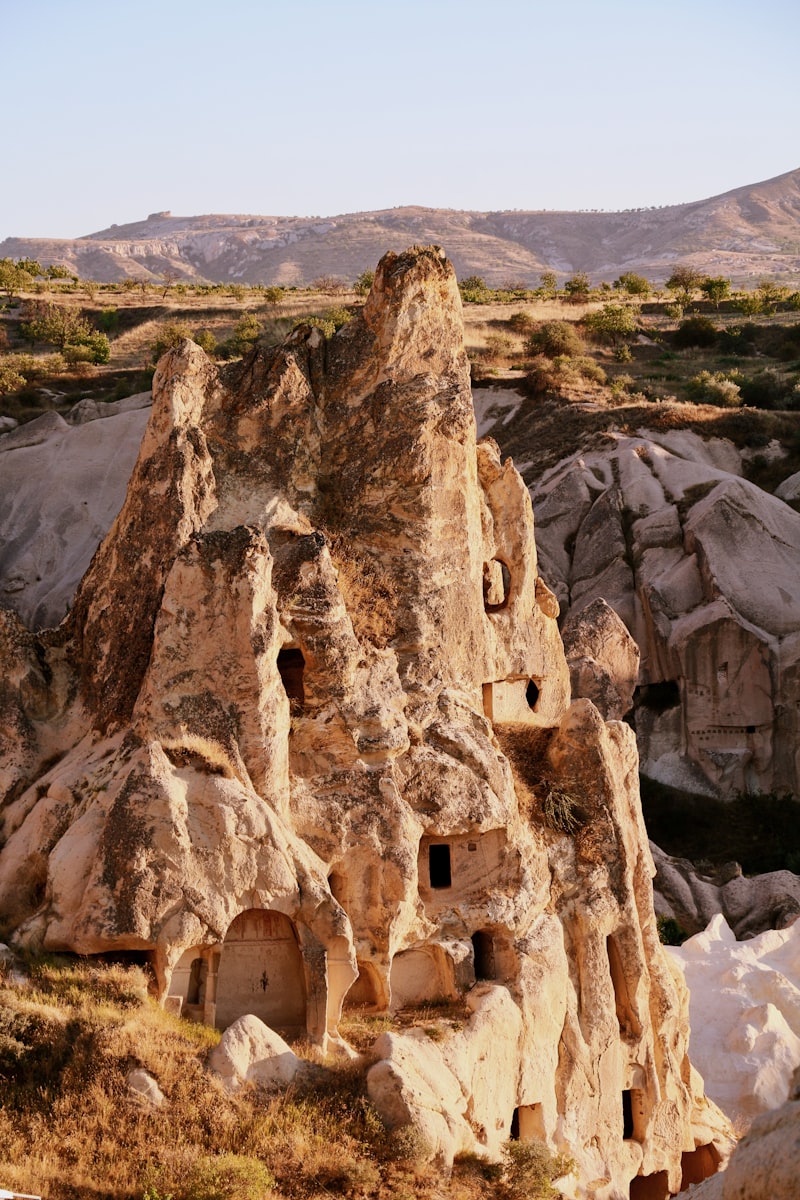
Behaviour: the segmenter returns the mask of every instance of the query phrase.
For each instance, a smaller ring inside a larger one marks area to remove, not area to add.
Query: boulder
[[[166,1103],[165,1097],[156,1080],[146,1071],[140,1068],[135,1068],[128,1072],[125,1081],[131,1096],[146,1107],[159,1108]]]
[[[562,631],[565,652],[570,671],[572,694],[574,698],[584,697],[592,701],[606,720],[620,720],[633,708],[633,698],[638,679],[639,657],[638,647],[620,618],[602,598],[598,598],[585,607],[569,614]]]
[[[278,1034],[253,1015],[245,1015],[238,1019],[225,1030],[220,1041],[209,1054],[209,1065],[230,1091],[235,1091],[249,1081],[267,1090],[285,1087],[293,1082],[307,1066]]]
[[[720,914],[713,918],[707,929],[667,952],[682,972],[689,990],[690,1044],[692,1061],[703,1076],[707,1093],[733,1121],[744,1125],[783,1102],[794,1071],[800,1066],[800,925],[766,932],[739,943]]]

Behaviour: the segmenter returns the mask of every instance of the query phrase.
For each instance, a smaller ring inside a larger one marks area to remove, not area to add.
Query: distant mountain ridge
[[[442,244],[460,277],[478,273],[495,286],[511,281],[534,286],[543,270],[554,270],[561,278],[585,270],[596,284],[634,270],[661,284],[678,262],[743,283],[762,277],[800,283],[800,168],[769,180],[739,188],[705,200],[660,208],[610,212],[517,211],[477,212],[411,207],[320,217],[225,215],[177,217],[168,212],[154,213],[145,220],[96,232],[76,239],[6,238],[0,245],[0,257],[34,257],[44,264],[59,263],[81,277],[111,282],[126,278],[158,279],[168,270],[184,280],[299,285],[328,274],[350,281],[390,249],[400,251],[417,242]]]

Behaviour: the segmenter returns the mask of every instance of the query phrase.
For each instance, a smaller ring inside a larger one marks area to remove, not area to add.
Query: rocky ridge
[[[584,699],[570,704],[569,673],[557,626],[558,604],[538,572],[530,498],[521,478],[492,442],[477,444],[455,273],[436,247],[384,257],[364,311],[329,342],[306,326],[279,348],[220,371],[189,341],[161,361],[154,382],[153,407],[122,510],[96,554],[61,627],[32,634],[12,612],[2,612],[0,916],[17,945],[90,954],[114,951],[148,959],[163,1003],[182,1014],[226,1027],[250,1013],[280,1033],[336,1047],[343,1004],[381,1011],[466,996],[471,1015],[454,1038],[433,1045],[421,1034],[388,1034],[378,1043],[369,1092],[388,1124],[420,1126],[434,1155],[446,1164],[460,1149],[495,1155],[514,1128],[576,1158],[575,1194],[603,1200],[677,1192],[686,1173],[714,1171],[726,1149],[726,1128],[687,1059],[686,993],[659,944],[652,901],[653,865],[639,808],[634,733]]]
[[[679,261],[704,273],[728,276],[741,283],[765,277],[800,281],[797,224],[800,213],[800,170],[739,188],[711,198],[673,206],[617,212],[564,212],[530,211],[469,212],[411,207],[325,217],[233,215],[174,216],[169,212],[153,213],[145,220],[72,239],[7,237],[0,245],[0,257],[35,257],[44,264],[62,263],[81,277],[113,282],[127,277],[158,280],[166,269],[186,279],[289,285],[307,283],[326,273],[351,281],[389,248],[398,250],[414,241],[435,241],[447,246],[460,278],[477,272],[495,286],[520,278],[532,287],[546,268],[562,277],[587,270],[595,281],[612,280],[625,271],[639,272],[662,284]]]

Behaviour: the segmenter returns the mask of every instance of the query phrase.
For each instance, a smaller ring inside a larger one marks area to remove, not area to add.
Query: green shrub
[[[542,354],[552,358],[563,355],[575,356],[581,354],[584,348],[583,342],[572,323],[558,320],[543,323],[529,336],[526,347],[529,353],[536,354]]]
[[[510,316],[507,323],[510,329],[515,333],[521,335],[529,334],[534,327],[535,323],[530,314],[523,311],[518,311]]]
[[[659,939],[662,944],[672,946],[680,946],[687,939],[689,935],[685,929],[680,925],[678,921],[670,917],[661,916],[657,918],[657,926],[659,935]]]
[[[505,1168],[504,1191],[507,1200],[548,1200],[559,1196],[559,1192],[553,1185],[553,1181],[574,1171],[574,1161],[566,1156],[552,1154],[545,1144],[538,1140],[508,1142],[504,1149]]]
[[[365,270],[354,280],[353,289],[357,295],[362,296],[368,295],[374,281],[374,270]]]
[[[740,378],[741,401],[748,406],[771,410],[797,406],[796,383],[773,368],[768,367],[758,373]]]
[[[738,381],[738,372],[735,378],[722,372],[711,372],[703,370],[689,380],[687,387],[688,392],[691,398],[700,403],[707,403],[723,407],[738,407],[742,402],[741,390]]]
[[[217,346],[217,341],[213,333],[207,329],[203,329],[193,333],[192,338],[198,346],[205,351],[206,354],[211,355],[215,353]]]
[[[717,338],[717,329],[713,322],[710,318],[702,316],[693,316],[682,321],[672,336],[673,344],[679,348],[698,347],[709,347],[715,345]]]
[[[188,325],[177,323],[168,323],[161,328],[156,339],[151,345],[151,353],[153,361],[158,361],[164,353],[179,346],[184,340],[192,338],[192,333]]]
[[[198,1160],[192,1170],[187,1188],[181,1190],[180,1200],[264,1200],[265,1195],[275,1187],[275,1179],[265,1165],[254,1158],[232,1154],[222,1154],[215,1157],[205,1157]]]
[[[601,309],[588,314],[584,320],[584,326],[593,338],[600,343],[616,345],[636,332],[637,324],[637,311],[624,304],[604,304]]]

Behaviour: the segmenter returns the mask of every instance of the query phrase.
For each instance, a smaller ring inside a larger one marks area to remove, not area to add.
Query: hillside
[[[109,228],[75,239],[6,238],[0,245],[0,257],[34,257],[44,264],[61,263],[79,276],[108,282],[126,278],[160,278],[166,270],[186,279],[288,285],[304,284],[328,273],[350,281],[388,250],[399,251],[413,242],[443,244],[460,278],[476,272],[495,285],[511,280],[534,284],[543,270],[552,268],[562,278],[576,271],[587,271],[595,282],[632,270],[660,283],[668,277],[675,262],[687,263],[706,274],[722,274],[740,283],[763,277],[800,281],[800,169],[760,183],[745,186],[711,198],[674,206],[618,212],[504,211],[475,212],[409,207],[325,217],[235,215],[173,216],[170,212],[153,213],[144,221]]]

